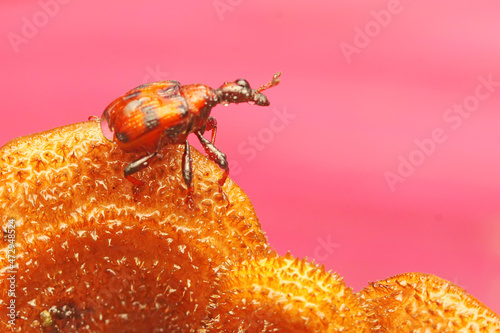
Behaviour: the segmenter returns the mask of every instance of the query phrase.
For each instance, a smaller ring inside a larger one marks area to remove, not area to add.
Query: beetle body
[[[221,87],[214,89],[202,84],[181,85],[178,81],[162,81],[145,84],[131,90],[124,95],[111,102],[105,110],[101,119],[104,134],[109,129],[113,136],[108,138],[115,142],[122,151],[129,153],[141,153],[145,155],[131,163],[124,168],[125,177],[138,186],[142,185],[142,181],[136,179],[132,175],[147,166],[150,159],[154,158],[160,149],[164,146],[174,144],[185,144],[185,150],[182,163],[182,171],[184,180],[188,189],[188,197],[192,202],[191,195],[193,191],[192,178],[192,165],[187,137],[193,132],[197,136],[209,158],[217,164],[224,170],[224,174],[218,183],[222,186],[227,178],[229,170],[226,157],[214,144],[217,127],[217,122],[210,114],[213,107],[219,104],[240,103],[249,103],[267,107],[270,103],[262,91],[278,84],[280,73],[276,73],[273,79],[258,89],[252,89],[246,80],[240,79],[233,82],[225,82]],[[204,138],[203,133],[208,130],[212,130],[212,137],[210,141]]]

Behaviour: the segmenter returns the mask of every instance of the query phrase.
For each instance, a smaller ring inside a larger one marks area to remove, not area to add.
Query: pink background
[[[245,105],[215,108],[213,114],[220,121],[217,145],[230,157],[233,179],[248,193],[272,245],[282,254],[290,250],[294,256],[311,258],[344,276],[346,283],[357,291],[370,282],[400,273],[416,271],[432,273],[459,284],[498,313],[500,306],[500,86],[480,87],[480,76],[500,83],[500,3],[496,1],[341,1],[254,1],[232,0],[202,1],[115,1],[47,0],[35,1],[3,0],[0,5],[0,58],[2,120],[0,124],[0,146],[12,138],[87,119],[91,115],[100,115],[108,103],[128,90],[147,81],[175,79],[185,84],[199,82],[218,87],[223,81],[244,77],[255,87],[269,80],[274,72],[283,71],[282,84],[266,92],[272,104],[268,109]],[[419,164],[413,170],[401,169],[403,181],[389,186],[385,173],[397,174],[401,159]],[[473,110],[467,118],[450,118],[449,109],[466,102]],[[420,151],[416,142],[423,142],[427,155]],[[341,50],[349,47],[357,52],[349,54]],[[437,142],[430,143],[437,128]],[[289,114],[285,121],[276,115]]]

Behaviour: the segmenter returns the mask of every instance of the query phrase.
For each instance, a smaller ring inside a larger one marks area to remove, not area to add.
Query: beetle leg
[[[192,168],[192,159],[190,153],[190,147],[187,139],[185,143],[185,148],[182,159],[182,173],[188,192],[186,200],[189,207],[192,208],[194,203],[193,200],[193,194],[194,188],[192,182],[193,175]]]
[[[125,178],[126,178],[136,186],[140,186],[144,184],[144,182],[135,178],[136,177],[130,176],[133,174],[143,169],[148,166],[148,163],[150,159],[154,158],[157,154],[157,152],[154,152],[154,153],[147,155],[136,160],[128,164],[124,169],[124,174]]]
[[[217,131],[217,120],[213,117],[209,117],[207,120],[205,131],[212,131],[211,136],[211,140],[210,140],[212,144],[215,144],[215,140]]]
[[[213,145],[213,143],[208,140],[204,137],[200,131],[195,132],[195,133],[203,147],[209,159],[217,164],[220,168],[224,170],[224,173],[222,177],[219,181],[220,188],[223,186],[228,176],[229,172],[228,161],[227,163],[226,155]]]

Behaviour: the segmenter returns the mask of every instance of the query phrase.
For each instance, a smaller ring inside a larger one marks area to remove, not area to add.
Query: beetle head
[[[242,103],[246,102],[251,104],[255,104],[261,106],[268,106],[270,103],[265,95],[261,91],[268,89],[278,84],[281,73],[276,73],[271,81],[262,86],[258,89],[251,89],[249,83],[244,79],[239,79],[233,82],[227,82],[217,89],[216,92],[220,103],[224,104],[235,103]]]

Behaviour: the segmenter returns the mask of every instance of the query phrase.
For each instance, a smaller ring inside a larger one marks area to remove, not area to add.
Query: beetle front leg
[[[126,179],[127,179],[136,186],[140,186],[144,184],[144,182],[135,178],[136,177],[130,176],[133,174],[143,169],[149,165],[148,163],[150,159],[154,158],[157,154],[157,152],[154,152],[154,153],[147,155],[136,160],[128,164],[124,169],[124,175]]]
[[[220,188],[224,185],[229,173],[229,169],[227,160],[226,155],[213,145],[213,143],[208,140],[204,137],[200,131],[198,131],[195,133],[198,138],[210,160],[216,163],[220,168],[224,170],[224,173],[222,177],[219,181]]]
[[[190,153],[190,147],[188,142],[186,139],[185,145],[185,149],[183,154],[182,163],[182,173],[188,192],[186,200],[189,207],[192,208],[194,204],[193,196],[194,188],[192,182],[193,175],[192,166],[192,159]]]
[[[211,136],[211,140],[210,140],[212,144],[215,144],[215,140],[217,131],[217,120],[213,117],[209,117],[207,120],[206,126],[205,129],[207,131],[212,131]]]

